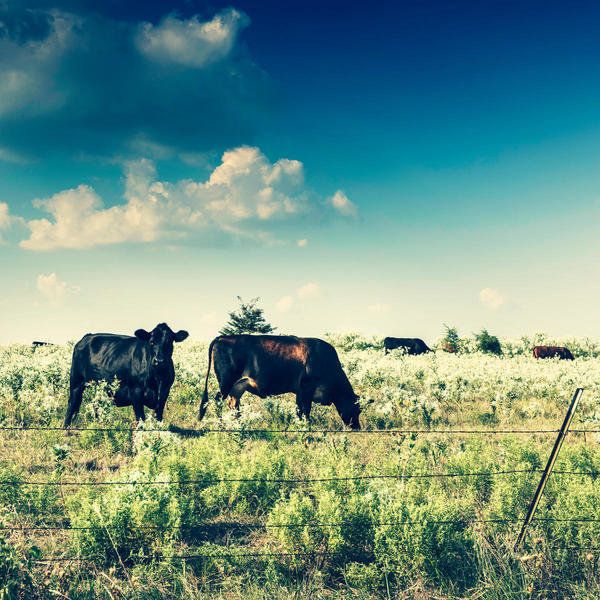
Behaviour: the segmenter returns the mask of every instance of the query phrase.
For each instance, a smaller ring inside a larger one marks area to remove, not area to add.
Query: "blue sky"
[[[542,330],[554,335],[600,336],[600,325],[594,317],[598,293],[600,118],[600,7],[594,2],[402,2],[396,3],[306,2],[209,2],[0,1],[0,265],[2,280],[0,342],[75,339],[89,331],[132,331],[164,320],[202,340],[215,335],[238,296],[261,297],[268,317],[282,332],[309,335],[355,330],[368,334],[420,336],[431,342],[440,335],[443,323],[455,324],[466,335],[485,326],[499,335],[516,336]]]

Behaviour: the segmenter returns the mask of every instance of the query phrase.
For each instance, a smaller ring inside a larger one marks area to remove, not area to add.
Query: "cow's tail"
[[[208,353],[208,364],[207,371],[205,379],[205,385],[201,401],[199,408],[198,419],[202,420],[206,412],[209,400],[208,393],[208,380],[210,375],[211,369],[213,350],[214,343],[218,341],[219,337],[213,339],[209,346]]]

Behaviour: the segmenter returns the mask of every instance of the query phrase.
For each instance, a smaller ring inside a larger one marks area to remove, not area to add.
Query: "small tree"
[[[256,297],[245,303],[239,295],[238,298],[240,305],[238,309],[229,313],[229,321],[220,331],[220,335],[232,335],[252,333],[265,334],[272,333],[277,329],[265,321],[263,309],[257,306],[260,298]]]
[[[502,353],[501,345],[499,339],[495,336],[491,335],[486,329],[482,329],[481,333],[475,334],[475,338],[478,348],[481,352],[494,354],[497,355],[501,355]]]
[[[460,339],[457,328],[448,326],[449,325],[444,324],[445,334],[441,342],[441,348],[447,352],[454,353],[459,352],[460,346]]]

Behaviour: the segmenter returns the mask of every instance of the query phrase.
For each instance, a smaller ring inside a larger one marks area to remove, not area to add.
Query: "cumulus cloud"
[[[21,223],[23,220],[10,214],[10,210],[8,204],[4,202],[0,202],[0,242],[2,242],[2,232],[7,230],[16,223]]]
[[[276,309],[280,312],[288,312],[298,301],[301,302],[311,300],[317,298],[321,295],[321,290],[318,284],[310,282],[296,289],[294,295],[286,295],[279,299],[276,304]]]
[[[228,55],[235,43],[238,32],[249,24],[249,20],[246,15],[234,9],[227,9],[216,15],[211,20],[203,22],[196,16],[186,20],[181,20],[174,16],[168,16],[155,26],[150,23],[145,23],[141,26],[136,39],[137,46],[143,54],[155,61],[166,63],[172,63],[195,68],[199,68],[223,58]]]
[[[294,303],[294,298],[290,295],[286,295],[279,299],[276,304],[276,309],[280,312],[286,312],[290,310]]]
[[[69,286],[66,282],[62,280],[53,272],[47,275],[43,274],[38,275],[36,282],[36,287],[40,294],[51,304],[56,306],[62,303],[68,294],[78,291],[77,289]]]
[[[221,231],[240,237],[249,237],[264,243],[274,243],[271,233],[261,229],[270,222],[305,215],[316,209],[317,202],[311,199],[304,186],[303,166],[301,162],[284,158],[272,163],[258,148],[242,146],[224,153],[220,163],[205,181],[183,180],[172,182],[157,180],[154,164],[147,159],[126,163],[125,203],[108,207],[92,187],[85,185],[62,191],[46,199],[36,200],[34,205],[48,213],[51,217],[31,220],[27,224],[31,234],[19,245],[28,250],[50,250],[58,248],[89,248],[94,246],[130,242],[149,242],[164,238],[183,238],[197,231]],[[309,283],[301,293],[306,297],[315,291]]]
[[[183,154],[207,152],[217,147],[232,146],[245,142],[258,128],[271,103],[270,81],[246,51],[238,51],[240,31],[250,22],[240,11],[229,9],[203,20],[196,15],[184,20],[170,15],[154,26],[136,17],[122,20],[105,13],[96,5],[93,10],[58,8],[33,11],[0,1],[0,129],[5,157],[26,156],[33,159],[52,151],[53,155],[134,156],[140,139],[155,148]]]
[[[8,4],[0,4],[0,39],[7,38],[13,41],[21,44],[32,41],[38,41],[45,38],[50,32],[53,20],[53,16],[47,12],[14,5],[9,8]]]
[[[21,154],[10,146],[10,130],[9,123],[17,121],[23,123],[23,119],[34,119],[60,107],[65,99],[64,92],[56,83],[55,79],[60,62],[69,43],[71,30],[75,22],[69,17],[63,18],[57,15],[48,22],[48,28],[39,30],[35,36],[32,31],[28,40],[26,28],[20,30],[18,19],[4,21],[4,35],[0,35],[0,69],[3,75],[0,79],[0,124],[4,126],[3,139],[4,143],[3,152],[5,156],[17,156]],[[4,19],[10,19],[10,11],[6,9]]]
[[[334,209],[339,213],[344,216],[351,217],[356,217],[358,214],[358,210],[356,206],[346,195],[343,191],[339,190],[338,189],[332,197],[330,201]]]
[[[10,217],[8,204],[0,202],[0,230],[8,228],[10,221],[11,217]]]
[[[310,282],[298,288],[297,293],[298,298],[302,300],[311,299],[320,296],[320,287],[315,282]]]
[[[497,310],[503,305],[505,304],[505,298],[498,290],[491,288],[485,288],[480,291],[479,296],[481,302],[485,306],[493,310]]]

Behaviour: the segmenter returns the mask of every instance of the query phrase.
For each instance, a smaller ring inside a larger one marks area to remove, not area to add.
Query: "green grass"
[[[533,523],[521,553],[511,551],[540,474],[524,472],[494,475],[497,471],[543,469],[555,435],[340,434],[304,433],[248,433],[250,428],[305,428],[295,420],[293,398],[243,398],[240,419],[212,401],[205,422],[199,425],[195,418],[206,366],[206,344],[184,343],[175,356],[177,377],[167,408],[163,432],[0,431],[0,481],[122,482],[106,486],[0,485],[0,598],[307,598],[597,598],[599,593],[599,552],[575,549],[600,546],[600,522],[570,522],[574,518],[600,519],[600,495],[596,476],[553,474],[539,508],[540,520]],[[345,368],[364,405],[363,424],[370,429],[393,428],[558,429],[575,386],[587,388],[573,427],[600,429],[597,395],[600,384],[600,363],[590,342],[582,343],[576,362],[536,361],[503,341],[512,351],[498,357],[468,351],[453,357],[442,352],[420,357],[384,356],[376,341],[353,336],[334,338]],[[56,426],[62,422],[67,398],[70,347],[30,348],[15,346],[0,349],[0,424]],[[555,469],[559,471],[600,472],[599,434],[569,435]],[[112,407],[100,385],[89,390],[76,426],[131,427],[133,411]],[[330,407],[316,407],[313,428],[341,428],[340,419]],[[453,473],[463,477],[351,479],[372,474],[411,475]],[[2,526],[71,526],[72,530],[26,531],[2,530]],[[238,433],[173,433],[188,429],[233,427]],[[59,557],[84,558],[84,562],[36,562]],[[150,419],[145,427],[160,427]],[[168,481],[170,485],[142,485]]]

